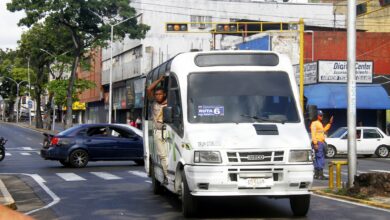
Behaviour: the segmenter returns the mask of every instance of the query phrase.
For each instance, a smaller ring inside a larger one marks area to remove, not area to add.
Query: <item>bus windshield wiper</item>
[[[256,120],[258,122],[268,122],[281,123],[283,124],[287,121],[285,120],[275,120],[263,117],[259,117],[255,115],[255,116],[241,114],[240,116],[250,118]]]

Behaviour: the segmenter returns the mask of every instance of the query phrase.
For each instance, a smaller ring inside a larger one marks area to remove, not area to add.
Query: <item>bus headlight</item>
[[[290,153],[289,162],[312,162],[312,157],[311,150],[291,150]]]
[[[221,156],[219,151],[195,151],[194,154],[194,162],[197,163],[222,163],[222,161]]]

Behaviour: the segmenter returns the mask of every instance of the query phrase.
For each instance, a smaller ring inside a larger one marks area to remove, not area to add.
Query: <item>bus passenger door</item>
[[[168,100],[168,104],[167,106],[172,108],[173,117],[172,123],[166,124],[165,136],[167,145],[168,163],[168,170],[170,174],[174,174],[177,164],[180,159],[181,151],[180,153],[181,139],[184,133],[183,114],[181,97],[180,93],[180,89],[177,78],[172,72],[169,79],[168,96],[167,102]]]

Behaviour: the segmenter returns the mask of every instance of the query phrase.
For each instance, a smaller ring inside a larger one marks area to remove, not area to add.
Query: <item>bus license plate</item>
[[[249,187],[269,187],[273,185],[273,181],[272,178],[246,178],[244,179],[240,179],[239,184],[240,186]]]

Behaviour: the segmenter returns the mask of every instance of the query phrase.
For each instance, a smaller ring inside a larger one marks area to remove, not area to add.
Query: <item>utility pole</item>
[[[348,186],[349,188],[353,187],[354,179],[355,174],[356,176],[357,168],[356,141],[356,77],[355,75],[356,69],[355,65],[356,61],[356,0],[349,0],[348,3],[347,41],[347,46],[348,54],[347,52],[348,68],[348,110],[347,114],[348,134]]]
[[[31,118],[31,111],[30,102],[32,101],[31,98],[31,91],[30,76],[30,57],[28,57],[28,79],[29,91],[28,95],[29,97],[27,102],[29,113],[29,123],[30,127],[32,125]]]

